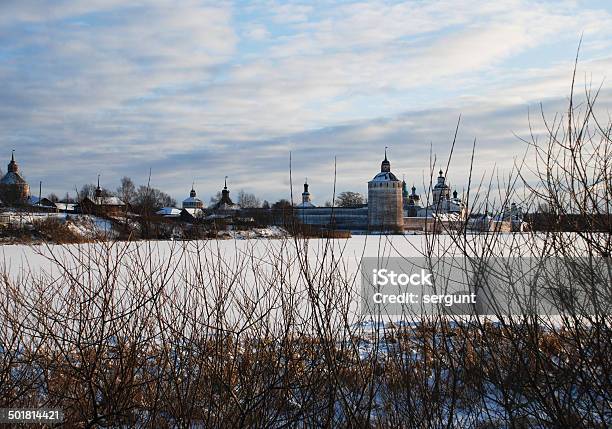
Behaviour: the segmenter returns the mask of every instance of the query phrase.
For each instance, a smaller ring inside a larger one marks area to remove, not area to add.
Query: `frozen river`
[[[544,242],[543,238],[519,234],[483,234],[466,237],[412,235],[398,236],[355,236],[349,239],[275,239],[180,241],[151,241],[104,243],[58,246],[1,246],[1,268],[6,280],[5,291],[16,291],[38,305],[42,302],[59,315],[75,310],[75,302],[96,302],[91,310],[95,313],[109,303],[103,300],[112,297],[113,311],[121,313],[136,308],[163,305],[166,316],[178,320],[188,317],[206,323],[244,329],[253,320],[277,320],[279,328],[288,317],[294,323],[308,324],[313,316],[335,318],[340,323],[354,323],[362,321],[357,315],[361,282],[358,270],[362,257],[377,257],[381,260],[397,257],[407,258],[428,255],[434,257],[487,256],[535,256]]]

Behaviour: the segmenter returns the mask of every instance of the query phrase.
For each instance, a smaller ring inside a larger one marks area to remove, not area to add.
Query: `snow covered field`
[[[272,240],[259,238],[251,239],[245,234],[232,233],[234,238],[222,240],[188,241],[147,241],[107,243],[102,242],[73,245],[0,245],[0,271],[17,284],[37,284],[43,294],[55,293],[58,297],[70,290],[70,279],[78,279],[78,287],[94,290],[105,285],[112,275],[116,290],[123,298],[122,305],[127,305],[141,293],[144,284],[152,294],[154,290],[182,291],[176,305],[197,303],[205,309],[215,307],[222,296],[229,323],[239,325],[239,320],[253,311],[260,311],[273,318],[290,295],[295,309],[299,309],[305,318],[309,314],[313,294],[324,296],[336,303],[349,304],[352,322],[362,324],[367,321],[356,316],[360,297],[361,278],[358,271],[362,257],[376,257],[383,261],[396,257],[406,258],[426,255],[451,257],[462,256],[462,249],[453,243],[453,237],[446,235],[431,237],[420,235],[390,236],[358,236],[348,239],[295,239],[290,237]],[[494,246],[496,255],[518,255],[523,252],[535,251],[534,246],[525,246],[526,236],[518,234],[496,235]],[[476,235],[468,239],[470,253],[479,254],[492,246],[485,235]],[[245,310],[243,302],[249,302],[253,305]],[[279,231],[270,231],[275,237]],[[61,305],[62,299],[55,301]]]

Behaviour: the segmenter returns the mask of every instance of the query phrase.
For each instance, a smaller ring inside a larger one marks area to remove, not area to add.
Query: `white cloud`
[[[262,41],[267,39],[270,37],[270,33],[265,25],[259,24],[254,24],[249,26],[244,32],[246,38],[256,41]]]
[[[611,59],[606,56],[610,46],[609,12],[580,3],[545,3],[520,0],[484,3],[478,1],[321,3],[317,5],[266,1],[244,4],[158,1],[131,2],[3,2],[0,6],[0,36],[6,41],[0,49],[0,139],[20,151],[31,165],[40,165],[40,157],[54,149],[49,162],[34,173],[65,189],[74,185],[56,174],[64,164],[72,165],[72,181],[83,182],[97,170],[106,170],[105,177],[144,174],[152,164],[170,191],[178,192],[195,177],[204,184],[224,175],[223,169],[231,169],[237,187],[258,184],[272,194],[282,192],[283,168],[277,167],[290,148],[305,158],[307,174],[318,186],[316,176],[328,174],[331,155],[343,153],[343,187],[361,186],[378,162],[376,149],[392,144],[398,160],[411,158],[413,149],[421,156],[403,171],[420,175],[429,142],[444,146],[460,112],[465,112],[467,142],[478,136],[490,163],[507,161],[516,148],[512,132],[525,125],[527,105],[541,99],[561,99],[566,95],[573,54],[580,32],[585,31],[584,69],[594,73],[596,83],[610,69]],[[564,52],[561,58],[539,59],[537,54],[548,50]],[[243,51],[242,43],[257,42],[257,48]]]

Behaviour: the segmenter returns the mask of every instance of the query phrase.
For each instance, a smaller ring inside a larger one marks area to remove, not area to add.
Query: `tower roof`
[[[18,165],[15,160],[14,158],[14,154],[15,150],[12,150],[11,155],[11,160],[8,165],[7,170],[10,173],[18,173],[19,169]]]
[[[296,208],[307,208],[316,207],[311,203],[311,199],[309,191],[309,186],[306,177],[304,184],[304,190],[302,194],[302,202],[296,206],[298,207]]]
[[[196,192],[194,188],[194,183],[192,183],[192,186],[189,195],[189,197],[183,200],[183,205],[202,205],[203,207],[203,202],[198,198]]]
[[[439,177],[438,175],[436,186],[435,184],[434,189],[447,188],[449,188],[449,186],[445,183],[446,179],[443,174],[443,172],[441,168],[439,171]]]
[[[221,192],[221,198],[213,207],[214,209],[221,210],[235,210],[240,208],[238,205],[234,204],[229,195],[230,191],[227,188],[227,180],[228,176],[225,176],[224,187]]]
[[[11,156],[11,160],[8,165],[7,172],[0,181],[0,184],[5,185],[15,185],[24,186],[28,183],[23,179],[19,173],[19,168],[14,158],[14,150],[12,150]]]
[[[385,147],[385,155],[384,159],[381,164],[381,172],[385,172],[386,173],[390,172],[390,163],[387,158],[387,147]]]
[[[375,175],[371,182],[399,182],[399,180],[390,170],[390,163],[387,157],[387,153],[386,151],[387,147],[385,147],[385,157],[381,164],[381,172]]]

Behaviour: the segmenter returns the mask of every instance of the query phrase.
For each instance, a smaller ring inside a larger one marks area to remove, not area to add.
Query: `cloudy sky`
[[[99,172],[106,187],[114,189],[124,174],[143,184],[152,168],[152,182],[181,201],[195,180],[199,195],[206,201],[221,187],[226,174],[233,192],[244,189],[272,201],[289,195],[288,158],[292,151],[294,181],[299,185],[307,175],[317,204],[331,198],[334,162],[337,156],[337,190],[367,191],[367,182],[379,169],[384,147],[388,146],[393,172],[419,187],[428,173],[430,148],[445,164],[459,114],[462,120],[449,180],[460,189],[465,185],[472,140],[477,138],[476,169],[481,174],[497,168],[506,172],[526,148],[518,137],[528,133],[528,111],[535,117],[534,131],[542,130],[536,116],[540,101],[549,114],[563,111],[571,80],[572,65],[581,33],[583,38],[578,78],[580,92],[586,83],[604,84],[600,105],[612,107],[608,72],[612,71],[612,7],[609,1],[396,1],[244,2],[87,0],[81,2],[58,0],[1,0],[0,9],[0,155],[7,161],[13,148],[26,178],[35,186],[42,179],[45,191],[64,195],[83,183],[94,182]]]

